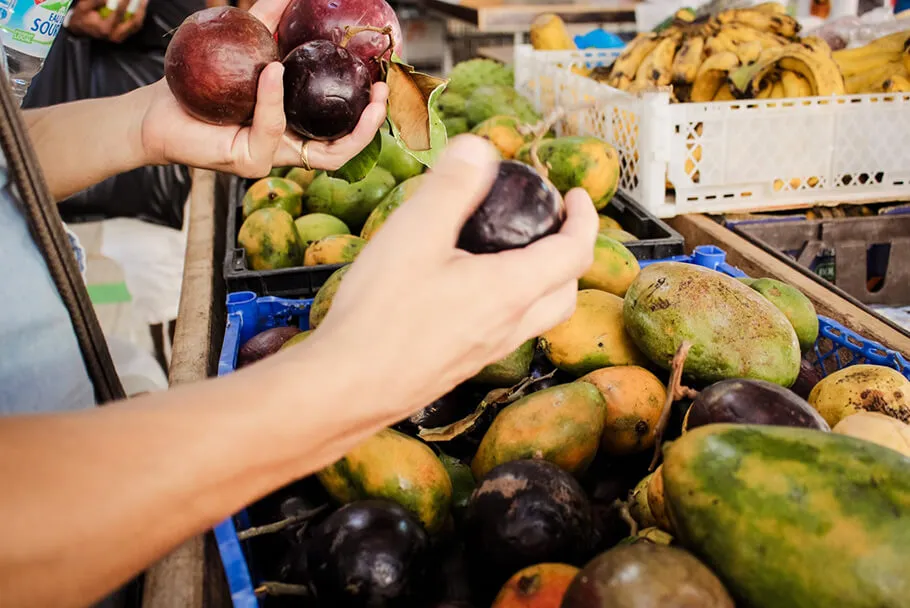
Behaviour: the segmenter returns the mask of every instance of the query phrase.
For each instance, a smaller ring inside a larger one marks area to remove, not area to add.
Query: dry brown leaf
[[[387,83],[389,87],[389,115],[399,132],[402,140],[409,149],[416,151],[430,150],[431,145],[430,130],[429,99],[432,92],[442,84],[443,80],[411,70],[408,66],[392,62],[388,67]]]

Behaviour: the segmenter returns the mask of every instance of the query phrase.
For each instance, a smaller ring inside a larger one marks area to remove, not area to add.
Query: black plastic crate
[[[242,221],[242,201],[245,191],[254,182],[238,177],[231,177],[229,192],[224,276],[228,291],[251,291],[261,296],[267,295],[300,298],[313,297],[333,272],[344,265],[325,265],[262,271],[253,271],[248,268],[244,248],[238,247],[237,237]],[[618,221],[626,231],[636,236],[639,240],[624,244],[639,260],[659,259],[685,254],[683,236],[619,191],[602,213]]]

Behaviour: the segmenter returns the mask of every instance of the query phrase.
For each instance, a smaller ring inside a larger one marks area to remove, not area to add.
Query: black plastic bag
[[[62,30],[52,48],[41,72],[34,78],[22,108],[35,108],[84,99],[119,95],[155,82],[164,76],[164,55],[168,41],[168,33],[175,28],[190,14],[205,7],[205,0],[151,0],[143,28],[122,44],[117,44],[72,36],[66,30]],[[188,167],[171,165],[139,168],[110,178],[60,202],[59,209],[64,221],[74,223],[122,217],[128,217],[178,229],[182,227],[184,207],[191,186]]]

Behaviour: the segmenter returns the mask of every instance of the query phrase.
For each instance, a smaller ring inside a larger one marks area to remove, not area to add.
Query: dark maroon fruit
[[[429,552],[429,537],[417,519],[401,506],[388,500],[364,500],[345,505],[327,518],[315,529],[312,537],[307,541],[306,556],[309,577],[321,605],[345,607],[413,606],[415,595],[421,584]]]
[[[219,125],[242,124],[252,119],[255,106],[260,75],[268,64],[279,60],[277,44],[267,27],[247,11],[231,7],[214,7],[194,13],[181,24],[168,45],[165,58],[165,76],[171,92],[184,110],[200,120]]]
[[[791,391],[771,382],[751,379],[731,379],[714,383],[699,393],[691,405],[684,422],[684,429],[689,430],[697,427],[716,423],[753,424],[800,427],[829,431],[829,426],[816,410],[804,400]]]
[[[252,363],[277,352],[286,341],[301,332],[299,328],[291,326],[285,326],[268,329],[254,336],[242,345],[238,352],[236,368],[239,368]]]
[[[803,358],[800,364],[800,370],[796,380],[790,389],[800,397],[804,399],[808,399],[809,395],[814,387],[821,381],[821,375],[814,364]]]
[[[482,396],[471,386],[462,384],[418,411],[408,418],[398,423],[395,428],[407,434],[416,436],[420,428],[430,429],[446,426],[464,418],[474,412]]]
[[[296,47],[284,60],[284,101],[287,124],[292,130],[309,139],[326,141],[338,139],[352,132],[370,101],[371,83],[368,69],[361,60],[346,49],[326,40],[315,40]]]
[[[573,477],[555,465],[543,460],[517,460],[497,466],[480,481],[470,500],[465,516],[463,530],[470,563],[487,582],[497,588],[518,570],[534,564],[554,562],[582,565],[590,556],[594,535],[591,506],[581,487]]]
[[[328,40],[340,45],[343,41],[346,27],[356,27],[369,26],[379,28],[390,27],[395,53],[402,56],[402,34],[399,21],[393,8],[383,0],[293,0],[286,8],[278,27],[278,43],[281,56],[285,56],[301,44],[314,40]],[[391,59],[389,51],[389,36],[376,32],[362,32],[351,39],[345,47],[365,63],[370,73],[372,83],[379,80],[381,72],[379,58]]]
[[[532,167],[515,161],[501,161],[497,177],[485,199],[465,224],[459,236],[458,247],[472,253],[490,253],[523,247],[547,235],[557,232],[565,219],[566,212],[563,199],[553,185],[545,179]]]

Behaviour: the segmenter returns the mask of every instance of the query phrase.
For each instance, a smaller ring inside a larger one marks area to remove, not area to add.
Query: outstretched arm
[[[175,163],[233,173],[246,177],[263,177],[275,166],[299,166],[302,140],[287,132],[283,104],[283,66],[276,62],[266,67],[260,78],[256,109],[252,124],[246,127],[212,125],[203,123],[186,114],[178,104],[163,80],[118,97],[88,100],[26,111],[24,115],[32,141],[53,196],[59,200],[116,174],[146,165]],[[310,142],[308,149],[309,162],[314,168],[335,169],[354,156],[369,143],[385,119],[388,88],[383,82],[373,85],[371,102],[364,111],[356,128],[350,135],[333,142]],[[274,31],[288,0],[259,0],[249,11]]]
[[[560,232],[523,248],[490,255],[471,255],[454,248],[462,225],[486,193],[496,173],[497,157],[489,144],[471,135],[454,139],[433,171],[427,174],[419,191],[393,214],[348,271],[325,319],[306,341],[226,377],[80,413],[0,419],[0,595],[3,606],[79,606],[103,596],[188,537],[201,532],[266,493],[330,464],[371,434],[407,416],[570,315],[575,305],[578,278],[591,264],[598,219],[589,197],[581,189],[566,196],[568,217]]]

